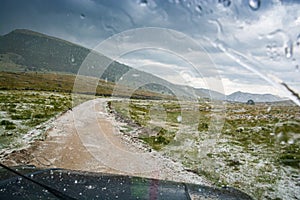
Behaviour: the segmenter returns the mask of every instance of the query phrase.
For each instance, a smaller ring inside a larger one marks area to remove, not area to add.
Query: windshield
[[[221,188],[233,188],[244,192],[255,199],[300,199],[299,177],[300,161],[300,83],[299,79],[300,51],[300,5],[298,1],[288,0],[239,0],[235,1],[225,0],[132,0],[118,1],[95,0],[73,1],[61,0],[27,1],[3,0],[0,10],[0,156],[1,163],[14,169],[19,166],[32,166],[41,170],[58,168],[91,173],[103,173],[151,178]],[[78,191],[79,196],[84,197],[86,190]],[[61,188],[60,192],[68,194],[67,188]],[[0,175],[3,180],[7,179],[7,175]],[[50,181],[42,183],[47,186],[51,185]],[[97,186],[91,185],[90,190]]]

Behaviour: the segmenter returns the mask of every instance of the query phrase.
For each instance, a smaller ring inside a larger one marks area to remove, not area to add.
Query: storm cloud
[[[0,34],[4,35],[15,29],[29,29],[67,40],[92,49],[108,38],[119,33],[136,28],[153,27],[166,28],[181,32],[192,38],[203,47],[214,63],[223,81],[224,88],[226,93],[231,93],[238,90],[256,93],[275,93],[283,96],[287,94],[278,86],[281,81],[288,83],[296,91],[300,91],[299,71],[300,59],[300,5],[295,1],[257,1],[261,3],[256,7],[246,1],[239,0],[235,1],[224,1],[210,0],[206,1],[188,0],[172,0],[168,1],[162,0],[123,0],[33,0],[22,1],[14,0],[2,0],[0,10]],[[141,52],[119,58],[119,61],[140,69],[144,68],[148,72],[157,72],[161,66],[161,77],[173,82],[184,79],[177,79],[181,75],[180,70],[189,65],[178,59],[174,59],[163,52],[160,57],[158,49],[155,54],[150,52],[145,53]],[[190,83],[195,87],[202,87],[200,79],[210,79],[205,73],[203,77],[194,77]],[[182,81],[177,83],[186,84]]]

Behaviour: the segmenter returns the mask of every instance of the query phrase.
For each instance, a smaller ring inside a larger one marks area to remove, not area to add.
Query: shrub
[[[11,130],[16,128],[15,124],[10,124],[5,126],[5,130]]]
[[[14,125],[14,123],[7,120],[2,120],[0,123],[0,125]]]

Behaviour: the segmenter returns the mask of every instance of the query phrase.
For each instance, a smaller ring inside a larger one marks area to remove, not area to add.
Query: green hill
[[[2,57],[6,57],[7,60],[15,64],[25,71],[38,71],[61,72],[76,74],[83,61],[91,51],[91,50],[64,40],[28,30],[18,29],[0,37],[0,53]],[[121,64],[117,62],[113,62],[105,72],[101,78],[114,82],[123,74],[129,70],[128,66]],[[103,57],[103,59],[107,59],[106,57],[99,55],[99,57]],[[7,68],[6,71],[10,71]]]
[[[82,63],[91,51],[90,49],[71,43],[67,41],[29,30],[18,29],[0,37],[0,71],[17,72],[55,72],[73,74],[77,74],[78,71]],[[114,60],[99,78],[111,82],[116,82],[126,73],[127,77],[122,82],[122,84],[128,87],[141,89],[168,95],[190,96],[191,94],[199,96],[206,97],[207,95],[201,91],[187,86],[176,85],[155,76],[151,74],[134,69],[128,66],[115,61]],[[97,61],[111,61],[110,59],[96,52],[95,54]],[[97,72],[95,73],[91,71],[89,75],[96,76]],[[145,85],[144,83],[149,83]]]

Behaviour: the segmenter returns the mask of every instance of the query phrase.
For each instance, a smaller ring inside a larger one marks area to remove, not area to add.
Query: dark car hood
[[[170,199],[174,200],[189,199],[252,199],[250,196],[238,190],[231,188],[217,188],[200,185],[183,183],[153,179],[129,176],[110,174],[75,171],[63,169],[37,169],[33,166],[25,166],[14,168],[20,173],[62,194],[61,198],[43,187],[29,180],[25,179],[6,170],[0,169],[0,199]]]

